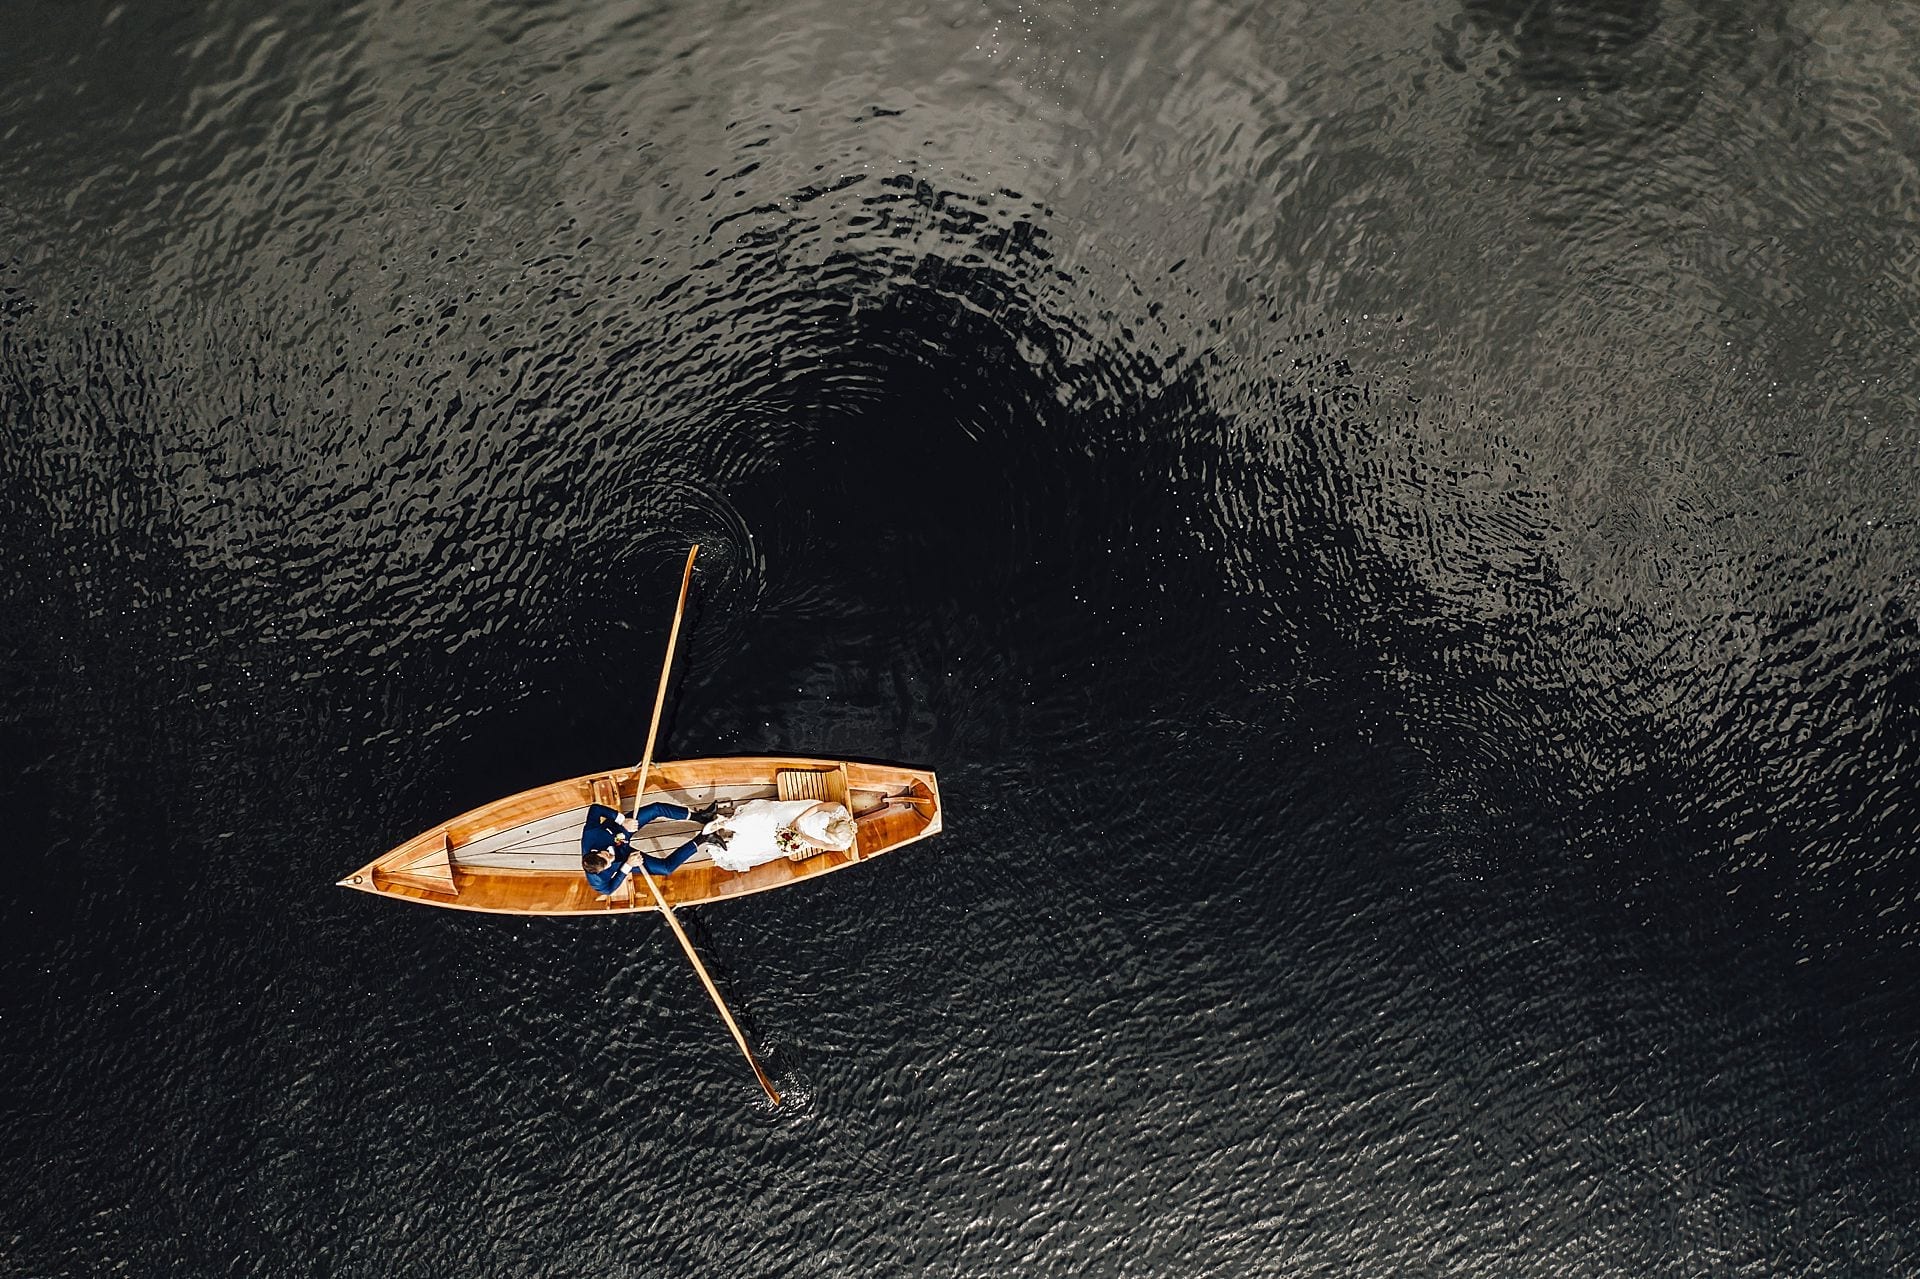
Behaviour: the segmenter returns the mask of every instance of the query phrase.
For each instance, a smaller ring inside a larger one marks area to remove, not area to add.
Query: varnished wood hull
[[[610,803],[630,812],[634,806],[634,774],[624,770],[559,781],[490,803],[421,833],[339,881],[340,886],[421,904],[500,914],[572,916],[655,909],[649,893],[623,890],[614,901],[600,897],[585,880],[578,863],[578,835],[589,803]],[[699,857],[657,882],[671,907],[698,905],[800,883],[939,833],[942,823],[939,792],[932,772],[896,766],[810,758],[765,756],[693,760],[656,764],[647,782],[648,802],[660,799],[693,807],[715,797],[773,796],[779,786],[807,779],[843,796],[856,817],[857,843],[849,853],[824,853],[800,862],[777,860],[741,873],[727,872]],[[689,826],[663,823],[640,834],[675,844],[692,834]]]

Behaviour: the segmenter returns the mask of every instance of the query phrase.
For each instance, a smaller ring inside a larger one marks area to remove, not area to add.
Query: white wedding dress
[[[828,847],[817,851],[851,848],[854,834],[854,821],[845,806],[806,799],[798,800],[751,800],[740,804],[728,818],[717,818],[706,825],[702,838],[721,838],[725,846],[712,849],[712,863],[728,871],[741,872],[785,856],[787,847],[796,845],[795,830]]]

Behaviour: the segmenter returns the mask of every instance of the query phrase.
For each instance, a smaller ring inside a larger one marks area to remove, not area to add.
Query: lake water
[[[27,3],[0,53],[0,831],[0,1274],[11,1276],[1908,1276],[1920,1271],[1920,216],[1920,9],[1900,4],[1179,4],[82,3]],[[892,760],[939,770],[948,833],[843,876],[690,914],[690,928],[789,1102],[769,1107],[658,920],[512,921],[374,900],[332,882],[413,832],[498,795],[639,758],[684,548],[703,544],[661,755],[793,752]]]

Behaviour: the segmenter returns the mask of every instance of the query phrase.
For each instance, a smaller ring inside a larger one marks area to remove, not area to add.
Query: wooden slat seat
[[[776,785],[779,801],[806,800],[823,801],[830,800],[829,785],[837,770],[815,770],[784,769],[776,771]]]

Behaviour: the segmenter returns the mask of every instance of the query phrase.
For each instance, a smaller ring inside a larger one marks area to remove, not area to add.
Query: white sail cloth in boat
[[[843,851],[853,846],[856,829],[854,819],[843,804],[802,799],[788,801],[754,799],[739,805],[729,817],[708,823],[702,840],[719,840],[725,847],[711,847],[712,862],[723,869],[737,873],[782,857],[801,858],[825,851]]]

